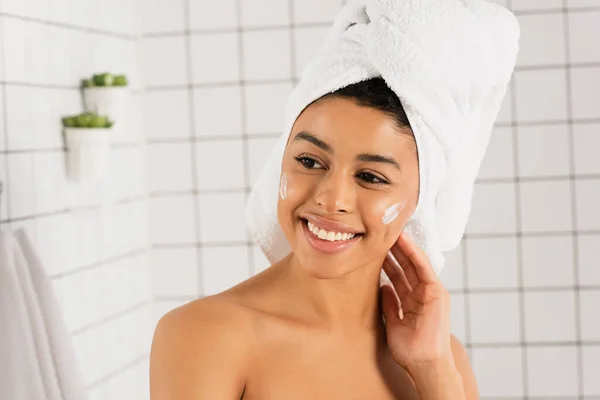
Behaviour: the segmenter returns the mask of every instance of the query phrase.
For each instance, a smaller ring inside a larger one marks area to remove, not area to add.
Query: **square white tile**
[[[190,112],[189,93],[187,89],[181,89],[179,90],[171,90],[145,91],[142,96],[143,106],[143,123],[144,135],[149,139],[166,139],[187,138],[191,137],[190,126]]]
[[[261,171],[263,166],[271,152],[278,138],[274,137],[272,138],[250,138],[247,143],[249,155],[249,172],[250,180],[249,184],[253,185]]]
[[[590,67],[588,68],[575,68],[571,69],[571,86],[572,96],[573,118],[578,119],[596,119],[600,118],[600,107],[596,106],[600,103],[600,67]]]
[[[520,201],[521,207],[521,229],[525,232],[545,232],[570,231],[572,227],[571,208],[571,198],[570,185],[568,181],[547,181],[543,182],[521,182],[521,197]]]
[[[451,333],[456,336],[461,343],[465,342],[467,337],[466,333],[465,310],[466,312],[465,301],[465,296],[461,293],[452,293],[451,296],[451,301],[450,324]]]
[[[3,183],[7,188],[5,194],[10,205],[9,210],[9,218],[17,218],[35,214],[36,200],[30,193],[35,193],[36,187],[34,165],[34,153],[13,153],[6,155],[8,164],[7,169],[7,180]]]
[[[517,242],[516,238],[468,238],[465,243],[467,254],[467,275],[469,287],[481,289],[486,288],[516,288],[518,285],[518,269]]]
[[[600,305],[600,290],[583,290],[579,292],[580,298],[580,309],[581,337],[583,341],[600,341],[600,321],[598,318],[598,308]]]
[[[156,296],[197,296],[199,283],[198,278],[198,263],[196,257],[196,249],[192,247],[183,249],[152,249],[151,257],[152,293]]]
[[[528,392],[529,396],[541,396],[559,398],[563,398],[567,396],[577,396],[578,392],[578,373],[577,350],[575,346],[554,346],[552,347],[531,347],[527,348],[527,362]]]
[[[242,34],[243,52],[243,76],[245,80],[255,81],[256,80],[267,80],[288,79],[292,78],[291,69],[290,33],[288,29],[277,29],[279,30],[259,31],[247,31]]]
[[[241,96],[239,87],[235,86],[233,87],[205,88],[194,90],[194,99],[196,135],[201,136],[241,136],[242,132],[241,111]]]
[[[579,283],[583,285],[600,285],[600,268],[598,268],[598,250],[600,247],[600,235],[578,235],[578,250],[579,272]]]
[[[194,83],[215,83],[236,82],[240,80],[239,59],[239,38],[237,33],[216,33],[212,34],[196,34],[191,37],[191,45],[193,80]]]
[[[255,245],[251,247],[253,266],[254,275],[255,275],[265,270],[271,266],[271,264],[262,251],[259,246]]]
[[[39,102],[37,101],[41,96],[43,89],[8,85],[4,88],[6,95],[6,101],[5,105],[6,109],[6,145],[8,150],[30,150],[37,148],[36,120],[39,120],[40,113]]]
[[[185,39],[184,37],[159,37],[157,38],[145,38],[141,43],[141,60],[143,67],[143,76],[145,87],[152,87],[170,85],[184,85],[188,81],[187,77]]]
[[[293,30],[294,41],[295,73],[294,78],[300,77],[303,70],[306,65],[315,58],[325,39],[329,31],[329,27],[324,26],[322,27],[298,27]]]
[[[74,270],[76,267],[76,258],[72,246],[76,242],[74,224],[73,219],[67,214],[59,214],[37,219],[36,228],[36,250],[41,260],[43,260],[46,271],[50,276]]]
[[[224,29],[228,29],[237,27],[238,23],[237,19],[236,0],[221,0],[214,2],[208,2],[205,0],[191,0],[190,5],[189,16],[192,30]],[[248,2],[238,2],[245,5]]]
[[[149,187],[152,192],[178,191],[191,190],[193,187],[192,176],[191,147],[193,144],[187,142],[181,143],[154,143],[148,145],[148,165]]]
[[[31,52],[28,40],[30,33],[30,28],[31,23],[17,18],[8,18],[4,17],[1,19],[3,34],[4,37],[12,39],[10,40],[5,40],[3,44],[4,70],[4,80],[10,82],[26,82],[30,80],[29,68],[30,56]],[[4,5],[5,9],[8,6]]]
[[[545,291],[543,292],[524,292],[524,299],[525,321],[525,336],[527,341],[540,342],[573,341],[576,340],[576,332],[575,297],[573,292],[569,291]]]
[[[292,89],[292,83],[282,83],[278,84],[249,84],[244,87],[246,98],[245,104],[247,120],[246,132],[249,134],[269,134],[273,133],[278,134],[282,133],[284,122],[284,110]]]
[[[478,173],[478,179],[495,178],[510,178],[514,177],[513,131],[511,127],[494,127],[490,141]]]
[[[244,168],[245,170],[243,142],[240,139],[216,142],[203,141],[195,143],[196,159],[196,168],[197,186],[199,190],[209,190],[245,188]]]
[[[559,237],[525,237],[521,239],[522,243],[523,275],[523,287],[552,287],[569,286],[574,283],[573,254],[573,238],[569,236]]]
[[[67,199],[66,192],[67,186],[64,154],[56,152],[54,153],[36,153],[33,157],[33,166],[35,178],[35,191],[29,195],[35,197],[36,209],[36,213],[43,213],[56,212],[67,208]]]
[[[294,6],[293,12],[295,23],[329,23],[333,21],[343,4],[342,0],[293,0]]]
[[[442,282],[447,290],[460,290],[464,288],[464,266],[463,251],[464,241],[457,248],[444,254],[446,259],[444,267],[440,273],[440,278]]]
[[[517,65],[522,66],[534,66],[560,64],[564,64],[565,60],[565,26],[563,14],[554,13],[552,14],[534,14],[520,15],[518,19],[521,29],[520,51],[518,56]],[[514,3],[518,3],[523,0],[519,0]]]
[[[524,126],[517,128],[517,135],[519,158],[519,174],[523,177],[532,177],[565,176],[570,174],[569,137],[568,129],[566,125],[537,125],[528,127]]]
[[[203,194],[198,197],[200,212],[200,239],[202,243],[234,243],[248,240],[245,224],[245,197],[244,193],[233,193],[231,194]]]
[[[523,71],[516,71],[514,75],[516,96],[516,120],[520,122],[563,121],[567,120],[567,96],[566,75],[564,70],[541,70],[529,71],[525,70]]]
[[[196,243],[195,230],[193,196],[187,194],[186,196],[168,197],[156,197],[151,199],[150,206],[150,236],[152,244]]]
[[[204,247],[201,251],[203,275],[203,296],[216,294],[228,289],[236,285],[249,278],[248,251],[246,246],[224,247]]]
[[[470,338],[472,343],[516,343],[520,341],[520,320],[519,297],[519,293],[469,293],[468,298],[470,329]]]
[[[598,371],[600,371],[600,345],[591,346],[593,345],[589,345],[587,346],[582,346],[582,361],[583,369],[582,373],[583,377],[583,394],[586,396],[600,396],[600,381],[598,378]]]
[[[240,2],[241,11],[241,25],[245,27],[263,27],[289,25],[291,12],[289,1],[273,0],[253,0],[252,2],[244,1]]]
[[[596,46],[590,46],[589,42],[591,38],[600,37],[600,24],[597,22],[600,21],[600,8],[596,11],[576,12],[572,12],[568,14],[569,22],[569,37],[570,43],[569,47],[570,53],[570,62],[575,63],[596,63],[600,62],[600,49]],[[596,0],[596,7],[600,6]]]
[[[528,11],[549,10],[553,10],[562,9],[563,5],[563,0],[517,0],[511,2],[511,9],[514,11]]]
[[[600,124],[575,124],[573,127],[574,153],[575,169],[575,174],[600,174],[600,157],[598,157],[598,149],[600,149]]]
[[[518,347],[507,347],[505,348],[474,348],[472,351],[472,362],[481,397],[508,398],[520,398],[524,393],[522,349]]]
[[[598,0],[567,0],[567,7],[573,9],[583,8],[594,7],[598,7]]]
[[[511,233],[515,232],[516,227],[515,204],[516,206],[515,188],[513,183],[488,183],[484,184],[478,183],[475,184],[471,211],[467,228],[468,233]]]
[[[600,214],[598,211],[598,206],[600,203],[600,179],[592,179],[588,180],[578,180],[575,182],[577,206],[577,228],[580,230],[600,230]]]
[[[142,19],[142,33],[148,33],[175,32],[183,32],[185,29],[185,5],[183,0],[146,0],[140,8],[142,11],[141,15]]]

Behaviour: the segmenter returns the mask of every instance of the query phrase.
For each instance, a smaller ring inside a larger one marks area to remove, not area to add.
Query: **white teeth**
[[[332,241],[348,240],[354,237],[355,234],[348,233],[332,232],[321,229],[316,226],[309,221],[308,223],[308,227],[311,232],[323,240]]]

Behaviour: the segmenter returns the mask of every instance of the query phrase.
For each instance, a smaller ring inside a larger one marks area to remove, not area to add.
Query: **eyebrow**
[[[294,137],[294,141],[307,141],[323,150],[329,154],[333,154],[333,150],[331,146],[313,135],[305,131],[301,131]],[[401,170],[399,163],[393,158],[380,155],[376,154],[364,153],[360,153],[356,158],[358,161],[369,162],[383,163],[391,165],[397,169]]]

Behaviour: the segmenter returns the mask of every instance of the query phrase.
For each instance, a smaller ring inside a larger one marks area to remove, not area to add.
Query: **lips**
[[[338,253],[348,249],[362,239],[362,233],[344,224],[331,220],[327,220],[317,216],[307,216],[306,219],[302,218],[301,223],[305,237],[311,246],[316,250],[321,252],[330,254],[334,253]],[[314,232],[318,232],[316,235]]]

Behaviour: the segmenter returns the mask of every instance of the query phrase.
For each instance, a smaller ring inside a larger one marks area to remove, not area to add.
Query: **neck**
[[[307,273],[292,252],[280,265],[288,283],[286,287],[287,297],[299,300],[293,305],[301,315],[313,323],[328,330],[361,333],[367,332],[380,334],[384,332],[379,299],[380,275],[382,260],[378,259],[343,276],[325,279],[316,277]]]

